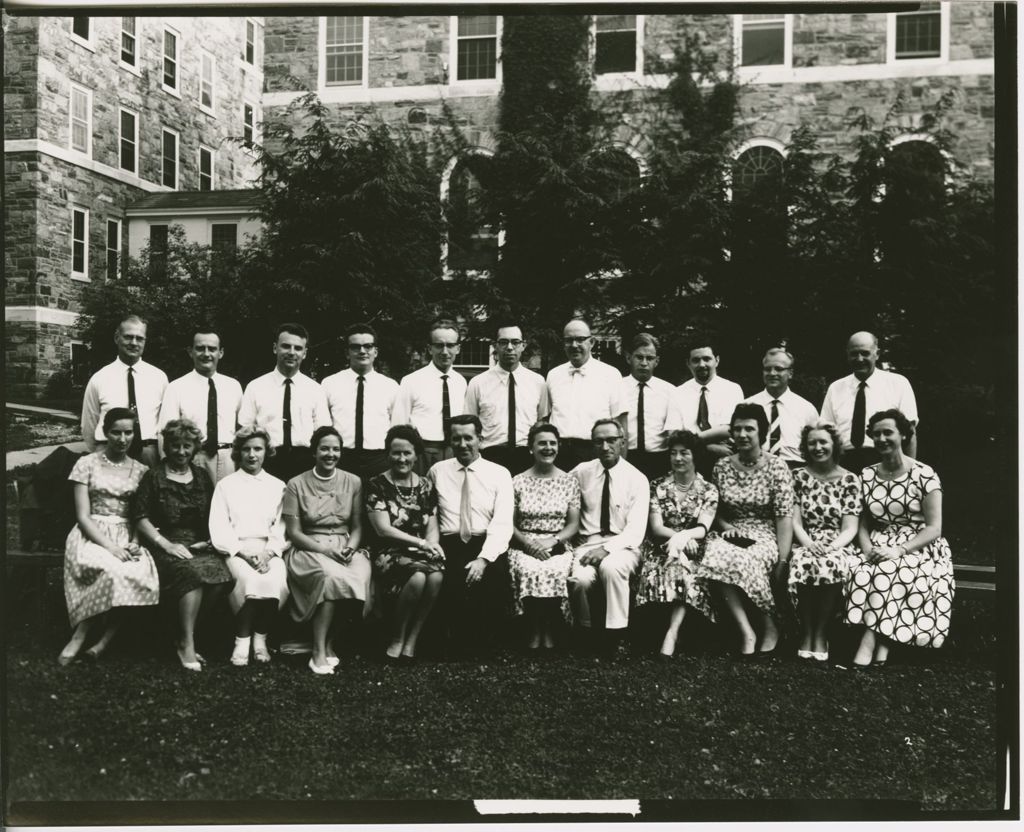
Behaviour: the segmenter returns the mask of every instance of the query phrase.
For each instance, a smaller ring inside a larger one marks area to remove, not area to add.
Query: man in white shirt
[[[329,408],[323,389],[316,381],[300,372],[300,366],[307,354],[308,332],[302,324],[286,323],[278,327],[273,347],[276,363],[274,370],[255,379],[247,385],[240,406],[238,420],[241,426],[257,425],[268,431],[275,453],[265,461],[264,469],[284,482],[313,467],[313,458],[309,443],[315,428],[331,424]]]
[[[621,374],[615,368],[592,357],[593,340],[589,325],[583,320],[573,319],[566,324],[563,331],[563,342],[568,362],[555,367],[547,375],[551,412],[548,420],[558,428],[561,436],[558,463],[560,468],[568,470],[583,461],[594,459],[595,451],[591,439],[591,428],[597,419],[610,418],[616,420],[625,428],[626,407],[621,398]]]
[[[740,386],[719,376],[717,370],[720,361],[718,349],[705,341],[690,348],[687,363],[693,377],[677,388],[676,401],[682,421],[682,428],[697,434],[701,441],[700,452],[696,461],[697,468],[705,478],[710,478],[711,470],[718,458],[733,453],[729,437],[729,426],[734,407],[743,401],[744,395]]]
[[[908,379],[902,375],[877,368],[878,354],[878,340],[872,333],[863,331],[852,334],[847,343],[846,354],[852,374],[833,382],[828,388],[822,407],[822,419],[835,425],[843,443],[844,453],[843,466],[855,472],[880,460],[867,431],[867,421],[874,413],[891,408],[899,409],[916,428],[918,413],[915,395]],[[909,456],[917,458],[917,429],[904,450]]]
[[[424,474],[434,463],[452,456],[449,430],[452,417],[462,414],[467,386],[465,379],[453,367],[460,345],[460,333],[455,323],[445,320],[434,322],[429,331],[428,347],[432,360],[425,366],[403,377],[400,383],[392,417],[392,424],[411,424],[417,429],[424,443],[424,457],[417,461],[417,473]]]
[[[219,335],[211,330],[200,330],[194,333],[189,353],[193,363],[194,370],[171,382],[166,389],[161,407],[159,425],[161,430],[172,420],[187,419],[195,423],[202,433],[201,446],[194,459],[195,463],[206,468],[214,484],[236,470],[231,458],[232,441],[237,427],[238,413],[242,396],[242,388],[237,380],[218,373],[219,362],[224,354]]]
[[[668,434],[682,426],[676,403],[676,386],[652,375],[659,362],[659,343],[656,337],[648,333],[640,333],[633,338],[627,358],[630,373],[621,379],[621,398],[627,409],[627,438],[629,462],[651,480],[669,473],[668,451],[666,444]]]
[[[343,445],[340,467],[360,477],[364,482],[389,468],[384,439],[390,425],[399,386],[394,380],[377,372],[374,365],[378,352],[376,331],[368,324],[358,323],[349,327],[345,334],[349,359],[349,367],[324,379],[322,386],[326,395],[333,425],[341,435]]]
[[[623,458],[624,436],[619,423],[613,419],[600,419],[593,425],[592,433],[597,459],[581,463],[570,472],[579,480],[582,496],[581,518],[576,551],[580,556],[568,580],[569,593],[575,619],[585,630],[601,623],[594,613],[602,609],[607,641],[605,647],[612,656],[624,649],[624,637],[629,615],[629,580],[640,564],[640,549],[647,527],[649,502],[649,481],[643,474]]]
[[[459,646],[481,647],[493,642],[500,622],[499,618],[508,603],[509,579],[506,553],[512,536],[514,500],[511,475],[505,468],[480,457],[482,426],[478,417],[470,413],[452,417],[450,428],[454,457],[434,464],[428,474],[437,494],[440,541],[446,557],[445,575],[439,605],[450,639]]]
[[[161,402],[168,383],[166,373],[142,360],[146,340],[147,323],[138,316],[131,315],[120,322],[114,336],[117,353],[116,359],[96,372],[89,380],[84,393],[81,421],[83,439],[89,451],[93,452],[105,446],[106,440],[102,428],[104,414],[113,407],[127,407],[136,414],[135,433],[128,452],[130,456],[151,467],[159,461],[157,438]]]
[[[818,420],[818,411],[810,402],[791,391],[789,387],[793,374],[794,358],[785,348],[776,347],[768,350],[762,361],[762,374],[766,389],[746,400],[763,407],[769,422],[769,430],[765,450],[778,456],[792,469],[804,466],[805,462],[800,453],[800,441],[803,427],[816,424]]]
[[[550,410],[547,387],[544,377],[522,366],[521,361],[525,346],[522,330],[518,325],[503,325],[498,327],[495,345],[498,364],[469,380],[463,412],[479,416],[482,424],[481,453],[484,458],[501,465],[514,475],[526,470],[533,464],[527,445],[527,435],[534,424],[546,418]]]

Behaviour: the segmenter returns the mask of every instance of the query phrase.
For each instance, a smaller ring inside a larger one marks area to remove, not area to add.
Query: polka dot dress
[[[942,536],[924,548],[903,557],[874,564],[862,562],[853,569],[845,587],[847,602],[846,621],[862,625],[901,644],[923,647],[940,647],[948,636],[954,590],[952,559],[948,543]],[[877,465],[862,471],[864,505],[871,518],[870,538],[874,546],[900,546],[912,539],[924,526],[922,503],[927,494],[941,489],[939,478],[929,466],[915,461],[910,471],[894,480],[883,480],[878,476]]]

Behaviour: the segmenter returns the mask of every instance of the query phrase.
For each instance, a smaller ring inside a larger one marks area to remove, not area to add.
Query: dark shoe
[[[730,655],[733,660],[739,663],[753,663],[759,661],[760,654],[756,652],[746,653],[733,652]]]
[[[858,673],[862,673],[871,670],[872,666],[871,664],[859,664],[851,662],[846,665],[836,663],[834,667],[839,670],[848,671],[853,671]]]
[[[870,668],[881,669],[887,666],[887,660],[875,660],[870,663]]]
[[[753,655],[755,661],[762,662],[767,662],[772,661],[781,657],[781,652],[776,644],[776,647],[766,651],[756,651]]]

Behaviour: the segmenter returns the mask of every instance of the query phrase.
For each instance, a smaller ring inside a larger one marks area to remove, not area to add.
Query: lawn
[[[20,413],[7,409],[5,413],[5,444],[7,452],[45,446],[81,441],[81,430],[78,424],[63,419],[51,418],[36,414]]]

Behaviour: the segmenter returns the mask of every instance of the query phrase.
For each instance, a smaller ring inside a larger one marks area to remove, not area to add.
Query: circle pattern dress
[[[862,510],[861,479],[855,474],[846,470],[837,479],[823,480],[815,476],[806,467],[793,472],[793,486],[796,503],[799,507],[803,529],[813,541],[829,546],[840,533],[843,518],[850,515],[859,518]],[[807,548],[794,545],[787,581],[789,596],[794,608],[798,607],[798,586],[844,585],[849,577],[851,568],[860,562],[859,549],[854,543],[839,550],[830,551],[823,555],[815,555]]]
[[[641,568],[636,602],[638,606],[648,603],[687,603],[708,617],[712,614],[710,601],[705,584],[695,579],[697,566],[704,553],[705,540],[698,541],[699,550],[692,558],[682,554],[670,561],[667,556],[667,541],[658,543],[646,537],[642,547],[643,564]],[[684,491],[675,486],[672,473],[650,482],[650,512],[658,512],[667,528],[678,531],[695,527],[701,515],[709,514],[713,517],[717,510],[719,499],[717,487],[708,483],[698,472],[689,488]]]
[[[948,636],[954,591],[952,557],[947,541],[941,536],[926,547],[899,558],[872,564],[863,560],[854,567],[846,584],[847,607],[845,620],[852,624],[863,624],[870,629],[902,644],[923,647],[940,647]],[[877,546],[897,546],[905,544],[920,532],[925,524],[922,505],[927,494],[942,488],[939,478],[930,466],[914,461],[910,471],[892,480],[881,479],[877,465],[864,469],[861,476],[864,506],[869,518],[871,543]]]

